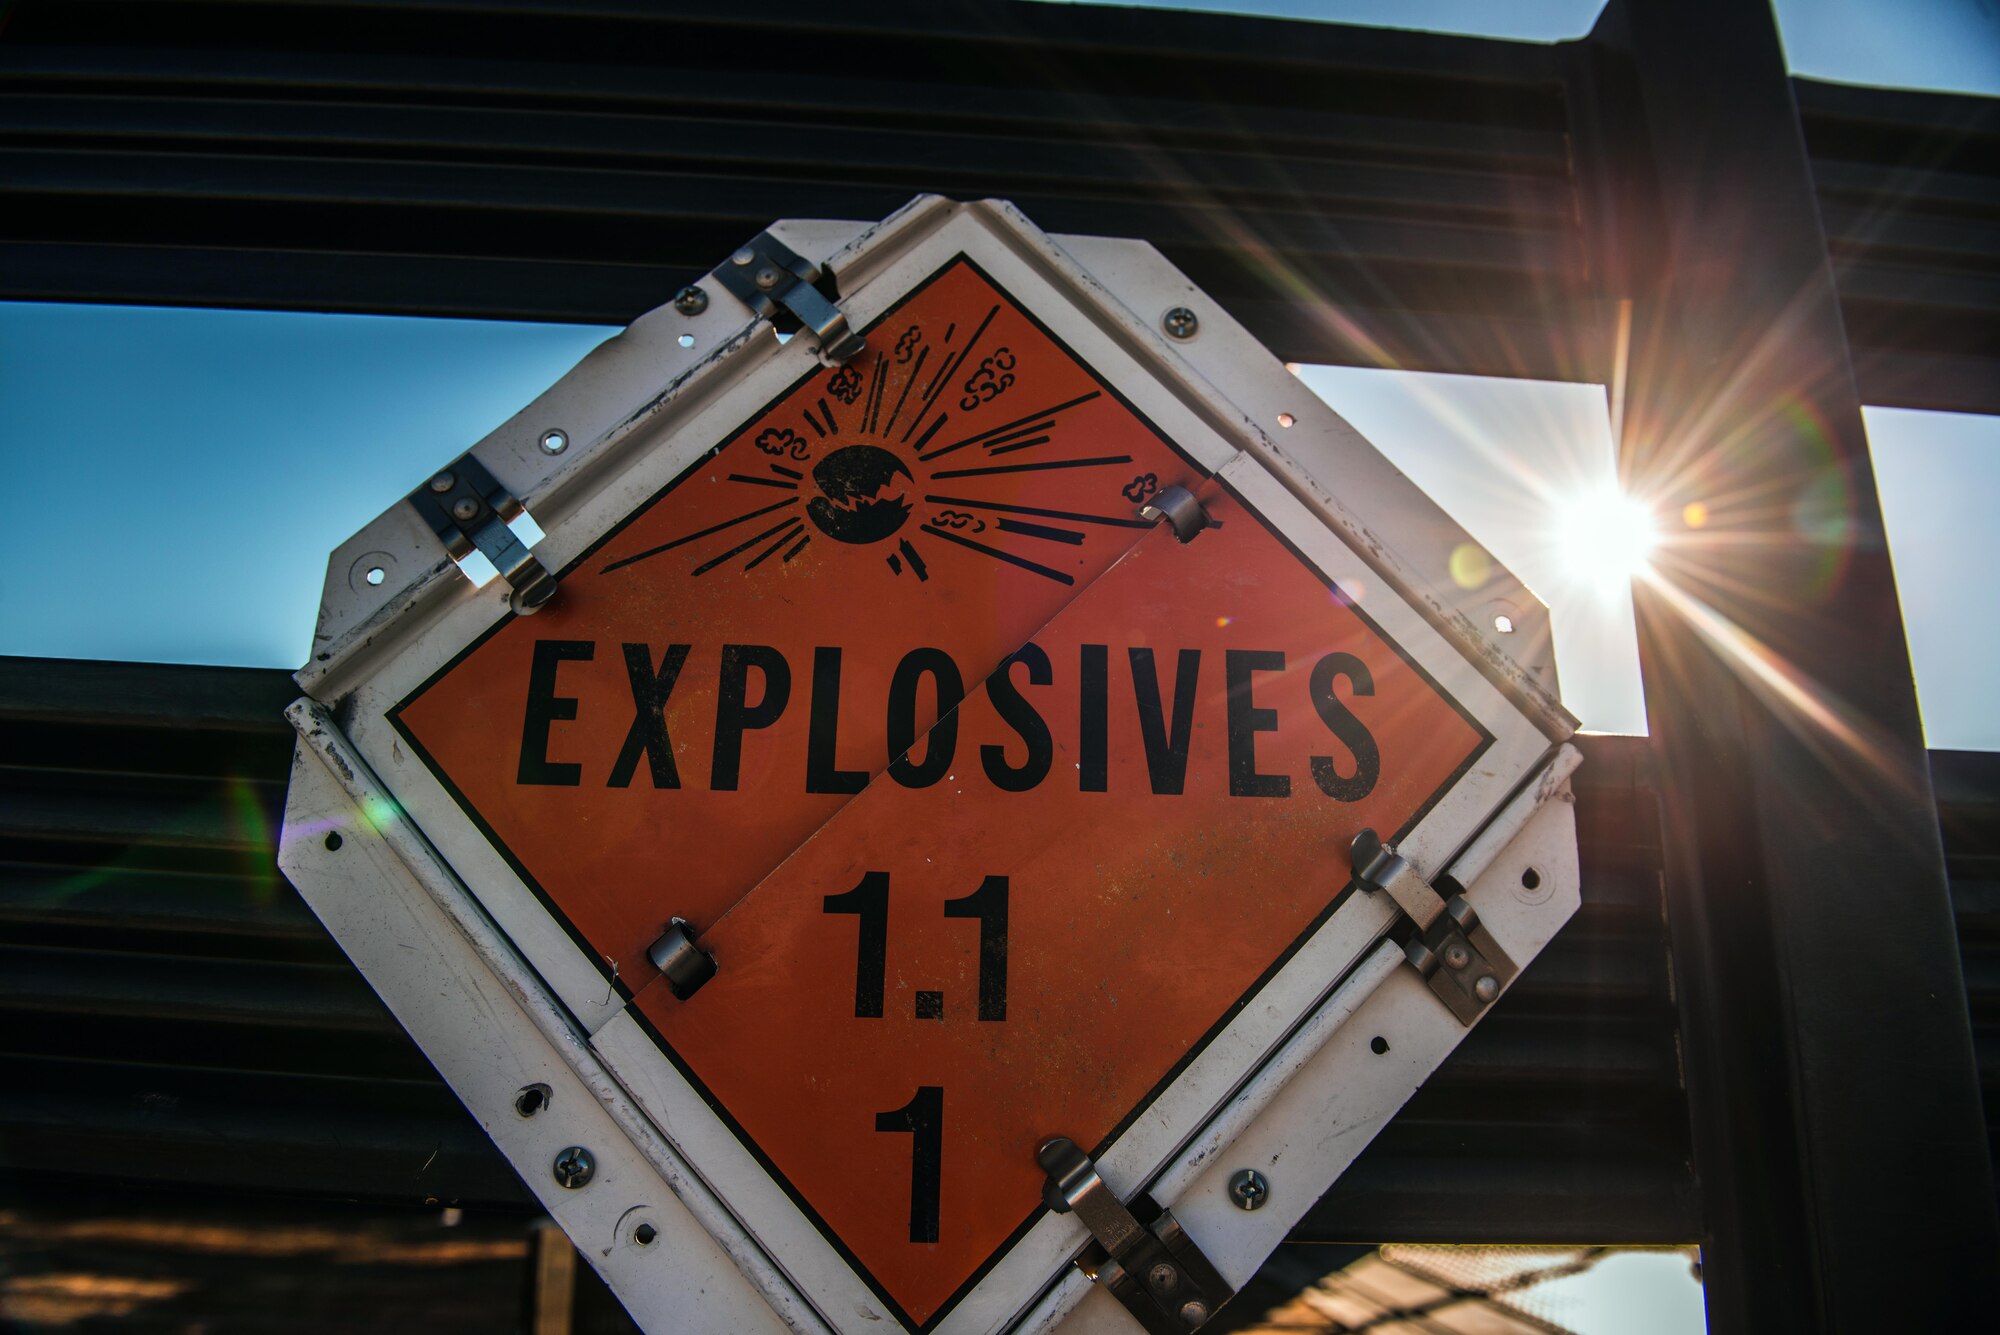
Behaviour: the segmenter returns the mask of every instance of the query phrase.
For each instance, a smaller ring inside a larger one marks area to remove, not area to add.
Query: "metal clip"
[[[1043,1199],[1058,1214],[1074,1210],[1096,1241],[1075,1262],[1088,1277],[1107,1288],[1151,1335],[1177,1335],[1199,1329],[1235,1292],[1168,1211],[1141,1194],[1128,1209],[1107,1187],[1089,1156],[1067,1138],[1057,1137],[1042,1145],[1036,1160],[1048,1175]]]
[[[862,336],[850,328],[845,313],[816,289],[823,271],[767,232],[758,234],[713,273],[717,281],[759,315],[774,322],[781,307],[814,332],[828,360],[837,366],[857,356],[866,346]]]
[[[517,613],[528,616],[543,607],[557,591],[557,581],[510,528],[508,522],[525,512],[523,504],[502,486],[480,462],[468,452],[408,496],[408,502],[425,519],[455,562],[463,562],[476,550],[486,558],[511,587],[510,602]]]
[[[1171,485],[1161,490],[1140,508],[1140,517],[1154,524],[1164,520],[1170,524],[1178,541],[1184,544],[1190,541],[1197,533],[1210,525],[1209,515],[1190,491],[1178,485]]]
[[[1463,1025],[1472,1025],[1520,970],[1483,925],[1472,905],[1459,893],[1444,899],[1413,867],[1371,829],[1363,829],[1351,843],[1353,875],[1368,890],[1386,892],[1419,930],[1405,946],[1406,958]]]
[[[695,944],[693,929],[683,918],[672,917],[664,934],[647,949],[648,959],[663,976],[676,1000],[687,1000],[717,973],[715,958]]]

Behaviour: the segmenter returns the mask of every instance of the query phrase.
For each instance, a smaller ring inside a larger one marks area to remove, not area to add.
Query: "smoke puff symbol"
[[[835,541],[857,545],[878,542],[895,534],[906,521],[913,507],[896,480],[914,481],[904,463],[889,451],[873,445],[851,445],[827,454],[814,468],[811,476],[821,493],[806,504],[808,515],[820,530]]]
[[[788,454],[793,459],[803,461],[810,457],[809,444],[797,433],[789,429],[773,427],[765,430],[759,434],[754,443],[758,450],[774,457],[784,457]]]

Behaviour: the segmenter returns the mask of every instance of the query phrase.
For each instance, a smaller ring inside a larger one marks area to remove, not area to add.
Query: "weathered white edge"
[[[691,1171],[592,1052],[570,1016],[515,951],[416,828],[409,823],[322,707],[302,698],[286,711],[299,736],[278,864],[537,1196],[627,1305],[651,1308],[654,1293],[670,1288],[678,1305],[652,1313],[651,1329],[694,1329],[708,1284],[718,1289],[717,1331],[761,1326],[721,1277],[741,1282],[762,1314],[806,1335],[826,1330],[725,1207]],[[553,1157],[571,1143],[585,1145],[599,1161],[598,1178],[580,1191],[565,1190],[552,1181]],[[521,1088],[541,1081],[558,1092],[550,1108],[533,1119],[520,1119],[512,1105]],[[665,1235],[639,1257],[629,1257],[630,1230],[649,1221]],[[340,834],[339,849],[326,848],[327,833]]]
[[[1412,968],[1393,966],[1353,1013],[1326,1036],[1287,1082],[1276,1083],[1262,1112],[1223,1149],[1205,1142],[1153,1184],[1131,1184],[1126,1191],[1147,1187],[1164,1203],[1230,1283],[1240,1288],[1368,1144],[1470,1032],[1440,1003]],[[1572,796],[1566,783],[1526,793],[1527,822],[1466,891],[1490,931],[1518,962],[1537,956],[1581,903]],[[1071,1268],[1015,1328],[1019,1335],[1131,1335],[1132,1318],[1117,1301]],[[1241,1211],[1229,1198],[1228,1180],[1242,1168],[1256,1168],[1270,1183],[1268,1203],[1256,1212]],[[1539,885],[1531,892],[1520,881],[1530,866],[1539,873]],[[1380,1035],[1389,1049],[1377,1055],[1369,1044]]]

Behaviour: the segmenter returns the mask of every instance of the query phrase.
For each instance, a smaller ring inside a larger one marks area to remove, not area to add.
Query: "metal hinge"
[[[865,347],[863,336],[851,329],[845,313],[816,288],[823,271],[767,232],[758,234],[713,273],[717,281],[759,315],[775,322],[781,308],[814,332],[828,361],[838,366],[858,355]]]
[[[540,609],[556,593],[557,581],[508,525],[526,511],[524,505],[501,485],[469,452],[460,457],[408,497],[408,502],[426,520],[455,562],[463,563],[475,550],[484,556],[511,588],[510,601],[518,614],[529,615]]]
[[[1386,892],[1418,930],[1404,948],[1407,960],[1462,1023],[1470,1026],[1501,993],[1519,969],[1482,924],[1475,909],[1460,893],[1444,898],[1414,867],[1371,829],[1363,829],[1351,843],[1353,876],[1368,890]]]
[[[1168,1211],[1142,1194],[1128,1206],[1118,1200],[1098,1173],[1094,1161],[1068,1138],[1058,1137],[1043,1144],[1036,1159],[1048,1176],[1043,1199],[1057,1213],[1074,1211],[1096,1241],[1077,1260],[1078,1269],[1113,1293],[1150,1335],[1175,1335],[1200,1329],[1235,1292]]]

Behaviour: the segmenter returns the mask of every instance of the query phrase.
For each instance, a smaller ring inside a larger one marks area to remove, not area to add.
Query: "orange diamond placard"
[[[1166,485],[1199,485],[1201,471],[965,259],[949,265],[868,331],[869,351],[840,369],[819,368],[668,486],[561,575],[561,595],[535,618],[506,620],[405,701],[391,720],[599,965],[634,989],[653,974],[644,954],[667,913],[710,923],[843,805],[937,717],[934,683],[897,672],[905,648],[924,644],[950,657],[962,680],[976,682],[1145,534],[1137,504]]]
[[[1492,743],[1482,727],[1263,517],[1189,458],[963,257],[879,320],[856,362],[815,371],[657,495],[563,574],[561,596],[539,617],[505,621],[402,703],[394,724],[586,951],[634,996],[633,1009],[667,1055],[905,1327],[934,1326],[1041,1213],[1036,1147],[1055,1134],[1098,1149],[1114,1141],[1335,908],[1348,887],[1345,847],[1363,826],[1395,838],[1412,827]],[[644,953],[671,915],[690,920],[719,972],[685,1001],[657,980]],[[1185,545],[1136,517],[1146,498],[1176,483],[1195,492],[1216,524]]]

